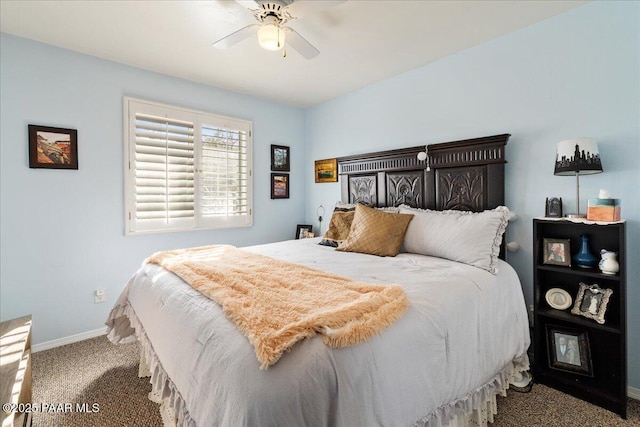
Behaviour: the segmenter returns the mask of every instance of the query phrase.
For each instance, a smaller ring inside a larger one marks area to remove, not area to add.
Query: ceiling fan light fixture
[[[261,26],[261,27],[258,31],[258,41],[261,47],[267,50],[274,51],[280,50],[284,47],[285,39],[285,32],[275,23],[269,23]]]

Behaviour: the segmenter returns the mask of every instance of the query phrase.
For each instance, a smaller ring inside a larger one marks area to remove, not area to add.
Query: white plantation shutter
[[[227,127],[205,124],[201,126],[202,136],[202,144],[201,155],[202,173],[200,199],[202,214],[205,219],[225,217],[230,221],[243,220],[249,213],[248,194],[249,190],[248,155],[248,130],[236,129],[241,126]]]
[[[135,205],[136,221],[144,228],[173,228],[193,224],[195,216],[194,207],[194,158],[193,123],[183,122],[141,114],[135,114]]]
[[[125,115],[128,119],[128,128],[126,132],[126,168],[127,176],[125,180],[127,234],[145,232],[250,226],[252,222],[251,183],[251,122],[227,118],[133,99],[125,97]]]

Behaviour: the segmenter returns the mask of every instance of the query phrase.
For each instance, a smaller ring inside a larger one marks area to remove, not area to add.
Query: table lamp
[[[595,140],[588,138],[577,138],[558,142],[554,175],[559,175],[563,176],[572,175],[576,175],[576,213],[572,214],[567,214],[566,217],[573,218],[585,218],[586,214],[580,214],[579,183],[579,176],[599,173],[603,172],[597,144]]]

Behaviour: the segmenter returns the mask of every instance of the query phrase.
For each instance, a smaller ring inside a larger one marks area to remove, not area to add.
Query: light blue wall
[[[575,178],[553,175],[556,145],[559,140],[583,136],[593,137],[598,141],[605,173],[581,178],[582,212],[586,206],[586,197],[596,197],[600,188],[608,189],[614,197],[622,199],[622,213],[627,222],[629,384],[640,389],[640,193],[638,189],[640,182],[640,2],[605,2],[589,4],[441,60],[307,110],[305,127],[307,147],[306,221],[317,221],[316,210],[320,203],[327,208],[327,218],[340,194],[339,184],[314,184],[311,164],[317,159],[505,133],[512,135],[506,150],[506,204],[520,216],[508,230],[508,239],[518,241],[523,249],[509,256],[509,261],[518,271],[528,303],[532,302],[532,217],[544,215],[545,196],[562,196],[567,212],[575,210]]]
[[[304,114],[302,110],[134,68],[3,34],[0,47],[1,189],[1,236],[0,315],[3,320],[32,312],[34,321],[33,339],[36,344],[103,327],[109,310],[129,277],[149,254],[162,249],[224,243],[241,246],[292,238],[304,215]],[[125,237],[123,205],[123,95],[252,120],[254,140],[254,227],[229,230],[188,232]],[[35,124],[78,129],[79,171],[28,169],[27,124]],[[270,200],[270,144],[290,145],[292,157],[290,200]],[[93,291],[97,288],[107,289],[107,303],[93,304]]]
[[[144,257],[157,250],[217,243],[244,245],[288,239],[296,222],[317,223],[316,209],[321,203],[327,208],[324,230],[333,204],[340,198],[339,184],[313,184],[313,160],[508,132],[513,134],[507,148],[507,204],[521,216],[509,229],[509,240],[519,241],[523,248],[508,258],[520,275],[527,300],[532,300],[531,218],[543,214],[545,196],[563,196],[566,211],[574,210],[574,179],[552,176],[556,142],[570,137],[587,136],[598,139],[606,173],[581,178],[583,200],[596,195],[599,188],[606,188],[623,202],[623,216],[628,222],[629,384],[640,389],[640,202],[636,188],[640,183],[640,5],[636,2],[593,3],[305,111],[157,74],[3,34],[0,40],[0,319],[34,313],[34,344],[100,328],[122,286]],[[253,228],[123,237],[122,96],[126,95],[247,119],[254,122],[254,224]],[[27,123],[79,129],[79,171],[28,169]],[[292,177],[291,200],[269,200],[269,145],[273,143],[292,146]],[[97,288],[107,289],[108,303],[94,305],[92,291]]]

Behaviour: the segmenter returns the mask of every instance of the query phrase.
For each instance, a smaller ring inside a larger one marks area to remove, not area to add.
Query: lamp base
[[[572,214],[566,214],[565,217],[568,218],[586,218],[586,214],[580,214],[574,213]]]

